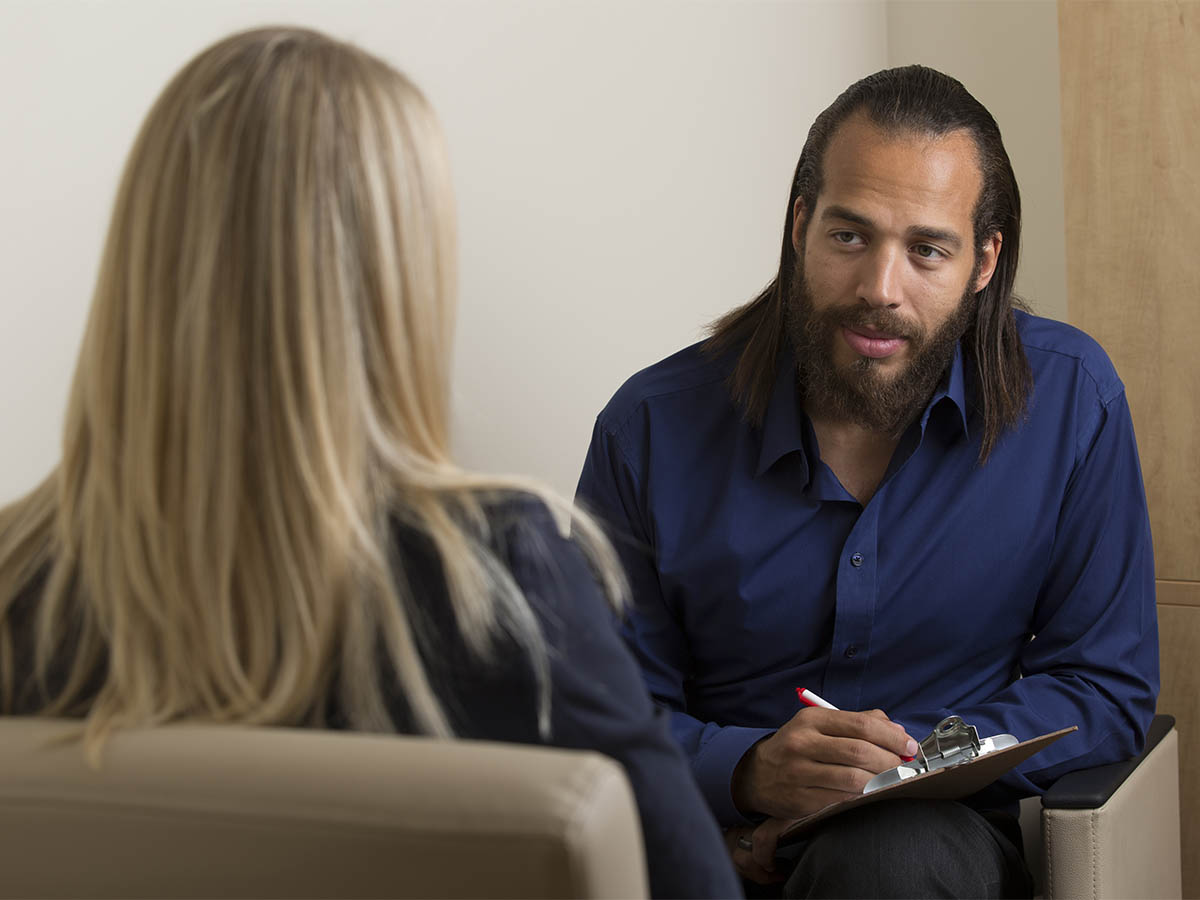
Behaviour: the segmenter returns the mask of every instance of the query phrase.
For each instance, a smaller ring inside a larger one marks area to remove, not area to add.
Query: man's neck
[[[868,429],[858,424],[824,417],[810,413],[809,417],[819,445],[820,458],[833,472],[844,488],[864,506],[868,503],[882,480],[901,436]]]

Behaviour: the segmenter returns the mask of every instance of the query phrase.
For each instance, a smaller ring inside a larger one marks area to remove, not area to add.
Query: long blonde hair
[[[538,484],[467,473],[448,455],[448,386],[455,287],[453,198],[443,137],[430,106],[413,84],[378,58],[309,30],[274,28],[233,35],[202,52],[176,75],[153,106],[129,155],[117,196],[66,416],[61,464],[38,488],[0,512],[0,709],[11,710],[16,689],[8,610],[15,596],[40,573],[47,573],[34,620],[34,676],[46,695],[45,715],[86,714],[85,744],[93,756],[112,729],[190,719],[266,724],[321,724],[322,699],[333,690],[351,728],[392,731],[378,658],[384,647],[419,729],[442,736],[453,730],[422,665],[411,615],[410,585],[391,548],[394,517],[428,536],[439,555],[456,621],[469,647],[485,658],[499,627],[519,637],[542,683],[541,726],[546,728],[546,651],[528,602],[488,545],[484,504],[492,494],[524,489],[538,494],[573,530],[609,597],[619,605],[624,589],[617,560],[594,524]],[[68,639],[73,650],[59,688],[47,688]]]

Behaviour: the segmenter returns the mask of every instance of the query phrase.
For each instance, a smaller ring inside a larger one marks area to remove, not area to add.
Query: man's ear
[[[989,283],[995,271],[1002,245],[1002,232],[996,231],[987,238],[980,252],[980,267],[974,288],[975,293],[982,291]]]
[[[802,251],[804,233],[807,226],[807,210],[803,198],[798,196],[793,204],[793,220],[791,237],[794,250],[799,255]]]

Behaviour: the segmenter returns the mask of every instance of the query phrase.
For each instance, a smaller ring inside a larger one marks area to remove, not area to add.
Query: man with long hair
[[[607,521],[621,551],[635,600],[625,632],[656,701],[664,707],[744,877],[761,882],[783,881],[786,896],[1028,896],[1032,884],[1022,857],[1016,803],[1068,771],[1127,758],[1140,750],[1154,710],[1158,678],[1152,547],[1137,452],[1123,386],[1101,348],[1077,329],[1031,315],[1013,295],[1020,234],[1019,190],[994,118],[959,82],[934,70],[912,66],[875,73],[848,88],[813,124],[791,185],[778,275],[756,299],[716,321],[709,338],[631,377],[598,417],[578,496]],[[1023,739],[1075,724],[1080,728],[966,801],[890,801],[828,818],[799,849],[791,873],[774,855],[783,824],[860,793],[872,775],[896,766],[941,719],[958,713],[984,736],[1006,732]],[[796,687],[816,690],[838,708],[796,708]]]

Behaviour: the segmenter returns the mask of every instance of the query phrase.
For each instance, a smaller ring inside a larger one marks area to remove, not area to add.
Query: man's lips
[[[862,356],[873,358],[887,358],[903,348],[906,338],[861,328],[853,328],[846,326],[842,326],[841,330],[843,338],[853,351]]]

